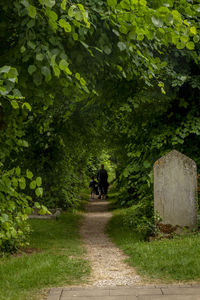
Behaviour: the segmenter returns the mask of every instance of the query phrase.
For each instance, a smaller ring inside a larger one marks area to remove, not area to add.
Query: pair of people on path
[[[101,199],[106,199],[107,195],[108,185],[109,185],[107,179],[108,179],[108,175],[106,169],[105,171],[104,166],[102,163],[99,170],[98,169],[97,177],[98,183],[95,180],[94,181],[94,176],[91,177],[91,180],[89,186],[91,190],[91,196],[92,200],[94,198],[94,194],[99,194],[98,198]],[[96,185],[98,184],[98,187],[97,189]]]

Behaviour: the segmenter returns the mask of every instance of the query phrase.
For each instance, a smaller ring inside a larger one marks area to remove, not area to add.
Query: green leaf
[[[85,12],[85,9],[83,5],[79,3],[77,5],[82,12]]]
[[[164,83],[160,81],[158,85],[160,87],[164,87]]]
[[[147,1],[145,0],[139,0],[140,5],[145,6],[147,5]]]
[[[84,78],[81,77],[80,82],[82,86],[85,86],[86,84],[86,80],[85,82]]]
[[[42,215],[48,214],[51,215],[51,213],[48,209],[48,208],[43,205],[41,205],[41,208],[38,213]]]
[[[71,25],[63,19],[61,19],[59,20],[59,24],[63,29],[64,27],[65,32],[71,32]]]
[[[17,89],[13,89],[13,96],[15,97],[22,98],[22,96],[21,92]]]
[[[33,211],[34,210],[30,207],[26,207],[25,209],[25,213],[28,215],[30,215]]]
[[[144,161],[143,165],[146,169],[147,168],[151,167],[151,163],[150,162],[146,160],[147,161]]]
[[[179,49],[180,50],[185,48],[185,44],[181,42],[180,42],[176,45],[177,49]]]
[[[67,22],[63,19],[60,19],[59,21],[59,25],[63,28],[64,28]]]
[[[22,146],[24,147],[28,147],[29,145],[27,141],[26,140],[22,140]]]
[[[190,29],[190,32],[194,35],[198,34],[197,33],[196,27],[192,26]]]
[[[76,20],[81,22],[83,19],[83,15],[81,11],[75,11],[75,18]]]
[[[27,9],[30,4],[27,0],[21,0],[21,4],[23,4]]]
[[[107,2],[108,6],[115,7],[116,7],[117,3],[117,0],[107,0]]]
[[[15,188],[18,187],[18,181],[14,176],[12,179],[12,183]]]
[[[15,109],[19,109],[19,105],[17,101],[16,100],[12,100],[11,103],[12,107]]]
[[[61,7],[63,10],[66,10],[66,0],[62,0]]]
[[[35,18],[36,16],[36,12],[37,14],[35,6],[30,5],[28,8],[28,13],[31,18]]]
[[[31,75],[36,71],[36,67],[33,65],[29,65],[28,69],[28,73]]]
[[[41,85],[42,81],[42,79],[43,79],[41,74],[39,73],[35,73],[33,76],[33,80],[36,86],[37,86]]]
[[[77,33],[73,33],[72,36],[75,41],[77,41],[79,37]]]
[[[8,73],[8,80],[14,83],[17,81],[18,72],[17,71],[15,68],[10,68],[9,72]]]
[[[119,37],[120,35],[119,31],[118,31],[114,29],[112,29],[113,33],[117,36]]]
[[[20,189],[24,190],[26,187],[26,182],[24,181],[20,181],[19,184]]]
[[[49,9],[47,9],[47,14],[49,18],[50,22],[54,22],[57,21],[58,17],[58,15],[56,14],[57,13]]]
[[[41,61],[45,58],[44,57],[43,54],[40,53],[36,55],[36,60]]]
[[[8,73],[10,71],[11,67],[6,65],[0,68],[0,74],[3,73]]]
[[[64,71],[66,67],[68,67],[69,64],[66,60],[62,59],[59,64],[59,68]]]
[[[81,77],[79,73],[77,73],[76,72],[75,77],[78,81],[79,79],[80,81]]]
[[[59,64],[59,68],[65,72],[69,75],[73,74],[72,73],[71,71],[68,67],[69,64],[68,63],[66,60],[62,59]]]
[[[20,49],[20,52],[23,53],[27,50],[26,49],[23,45]]]
[[[126,34],[127,34],[129,30],[130,29],[126,27],[128,26],[122,25],[121,25],[119,29],[121,33]]]
[[[50,76],[51,74],[50,70],[47,66],[43,66],[41,69],[41,73],[46,77]]]
[[[35,19],[31,19],[27,24],[27,27],[30,28],[34,27],[35,25]]]
[[[123,42],[118,42],[118,44],[117,45],[120,50],[120,51],[124,51],[126,48],[126,44]]]
[[[7,214],[3,213],[0,218],[0,221],[3,222],[1,223],[8,222],[9,218],[9,216]]]
[[[36,197],[42,197],[43,195],[43,189],[40,187],[39,187],[35,190],[35,194],[38,196]]]
[[[65,71],[68,75],[72,75],[72,74],[71,70],[67,67],[66,66]]]
[[[169,25],[173,25],[174,21],[173,16],[170,12],[169,15],[168,13],[166,17],[165,15],[166,23]]]
[[[37,184],[36,185],[36,181],[34,179],[30,184],[30,188],[33,189],[35,189]]]
[[[75,11],[76,7],[77,6],[73,5],[68,9],[68,16],[72,18],[75,16],[76,12]]]
[[[17,176],[20,176],[21,172],[21,168],[18,166],[15,170]]]
[[[187,49],[192,50],[194,50],[195,46],[194,42],[191,41],[186,44]]]
[[[53,67],[53,70],[56,77],[59,77],[60,75],[60,70],[57,64],[56,63]]]
[[[110,47],[106,46],[104,47],[104,51],[107,55],[111,54],[112,50]]]
[[[36,47],[35,43],[31,41],[28,41],[27,44],[30,48],[34,50]]]
[[[41,177],[37,177],[36,179],[36,183],[38,187],[40,187],[42,183],[42,178]]]
[[[31,105],[27,102],[26,102],[22,104],[22,108],[26,107],[30,112],[32,109]]]
[[[162,27],[163,25],[163,20],[160,18],[158,18],[154,16],[153,15],[151,19],[153,24],[157,27]]]
[[[172,14],[175,20],[180,21],[181,21],[181,16],[179,12],[180,11],[174,10],[173,9]]]
[[[54,11],[50,10],[48,13],[48,18],[49,16],[50,21],[54,22],[58,20],[58,16]]]
[[[26,173],[26,175],[28,179],[32,179],[33,177],[33,173],[29,170],[27,168]]]
[[[182,35],[184,36],[180,36],[182,37],[180,38],[182,43],[187,43],[189,39],[189,36],[185,35]]]
[[[87,49],[89,48],[89,45],[82,41],[79,42]]]
[[[190,25],[187,20],[184,20],[183,23],[189,27]]]
[[[193,37],[193,41],[196,43],[198,43],[200,39],[199,35],[197,35]]]
[[[55,0],[44,0],[44,2],[47,7],[52,8],[55,4]]]
[[[52,21],[50,18],[49,23],[49,24],[54,32],[56,32],[58,27],[58,26],[56,21]]]
[[[37,202],[35,202],[34,205],[35,208],[40,209],[41,207],[41,205]]]
[[[40,215],[45,215],[46,213],[46,209],[41,208],[38,212]]]

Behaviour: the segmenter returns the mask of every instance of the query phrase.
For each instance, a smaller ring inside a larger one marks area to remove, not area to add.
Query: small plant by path
[[[122,210],[117,210],[107,226],[107,231],[113,242],[123,250],[128,257],[127,261],[131,266],[135,267],[138,273],[139,274],[146,277],[148,281],[159,280],[171,282],[179,281],[180,282],[185,282],[200,281],[200,234],[192,234],[180,236],[174,236],[174,238],[170,240],[166,239],[149,242],[144,241],[143,237],[136,234],[132,228],[123,225],[122,216]]]
[[[0,300],[26,300],[35,299],[37,293],[42,294],[41,289],[49,287],[84,283],[89,273],[89,266],[87,261],[83,258],[85,251],[79,236],[78,230],[81,216],[76,214],[68,213],[60,216],[58,220],[30,220],[33,230],[31,238],[30,253],[23,251],[16,256],[12,256],[0,259]]]

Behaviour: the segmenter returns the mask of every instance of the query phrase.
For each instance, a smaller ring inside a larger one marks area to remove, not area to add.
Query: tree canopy
[[[199,66],[200,57],[199,48],[199,29],[200,3],[192,0],[125,0],[121,1],[113,0],[102,1],[96,0],[69,1],[63,0],[23,0],[5,1],[1,0],[0,21],[0,148],[0,249],[12,250],[24,243],[29,230],[26,221],[31,206],[36,205],[45,213],[45,206],[77,207],[80,187],[86,177],[97,165],[102,150],[106,149],[117,166],[117,178],[116,185],[120,192],[119,203],[128,206],[139,202],[152,207],[152,166],[155,160],[173,148],[180,150],[200,164],[198,153],[200,128],[199,109],[199,91],[200,87]]]

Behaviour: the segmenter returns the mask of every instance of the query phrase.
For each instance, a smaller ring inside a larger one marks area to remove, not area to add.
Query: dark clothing
[[[101,194],[106,195],[107,194],[108,186],[108,182],[103,184],[101,183],[98,184],[98,189]]]
[[[95,189],[95,187],[97,184],[98,183],[94,180],[91,180],[89,184],[89,188],[91,188]]]
[[[105,169],[101,169],[98,171],[97,178],[98,182],[103,184],[106,183],[107,183],[108,175],[106,170]]]
[[[100,169],[98,172],[97,176],[98,184],[98,188],[100,193],[104,195],[108,194],[107,193],[108,187],[108,181],[107,183],[108,176],[107,171],[104,169]]]
[[[97,185],[97,182],[95,180],[91,180],[89,184],[89,187],[91,191],[91,196],[93,193],[97,195],[99,194],[98,189],[96,185]]]

